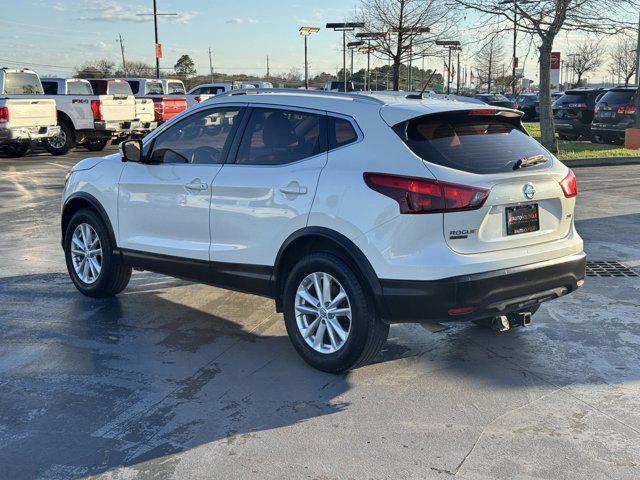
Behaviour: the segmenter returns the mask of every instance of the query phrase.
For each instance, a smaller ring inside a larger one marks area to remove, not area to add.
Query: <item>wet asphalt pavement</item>
[[[146,273],[135,273],[127,290],[114,299],[98,300],[82,297],[68,279],[59,242],[59,202],[65,171],[90,152],[79,150],[64,158],[41,154],[15,160],[0,157],[0,479],[154,478],[401,479],[449,478],[476,479],[639,479],[640,473],[640,278],[590,278],[579,292],[544,305],[529,326],[501,335],[469,325],[456,325],[433,335],[416,325],[393,325],[386,348],[373,364],[339,377],[315,371],[302,362],[289,344],[281,317],[268,300]],[[576,168],[581,190],[576,221],[591,260],[619,260],[640,271],[640,166]]]

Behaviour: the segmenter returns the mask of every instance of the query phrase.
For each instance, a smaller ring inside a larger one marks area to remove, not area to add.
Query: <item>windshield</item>
[[[5,80],[4,93],[13,95],[18,94],[44,94],[44,92],[39,77],[35,74],[31,73],[13,72],[9,72],[5,74]]]
[[[551,154],[536,141],[521,130],[518,120],[495,116],[471,116],[465,112],[440,116],[423,116],[395,125],[394,130],[414,153],[429,162],[468,172],[483,174],[513,171],[517,160],[543,154],[548,160],[552,158]],[[544,168],[547,163],[532,168]]]

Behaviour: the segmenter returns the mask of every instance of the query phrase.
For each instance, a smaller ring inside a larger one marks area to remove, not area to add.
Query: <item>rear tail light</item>
[[[570,168],[567,174],[560,182],[560,185],[566,198],[571,198],[576,197],[578,193],[578,189],[577,180],[572,170]]]
[[[483,206],[491,190],[480,188],[443,182],[435,180],[376,173],[364,173],[364,181],[372,189],[398,202],[401,214],[422,214],[451,212],[477,209]]]
[[[91,109],[93,116],[94,120],[99,121],[103,120],[103,118],[101,110],[101,100],[91,100]]]
[[[623,115],[635,115],[637,111],[637,107],[635,106],[622,106],[624,107],[620,107],[617,109],[617,113]]]
[[[10,119],[9,112],[9,108],[5,106],[6,107],[0,107],[0,124],[4,123],[8,123]]]
[[[468,112],[468,115],[473,116],[492,115],[496,115],[498,114],[498,110],[494,109],[473,109]]]

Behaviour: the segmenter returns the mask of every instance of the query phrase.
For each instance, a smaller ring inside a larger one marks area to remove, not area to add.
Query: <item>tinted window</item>
[[[107,82],[104,80],[91,80],[90,78],[89,83],[91,84],[92,88],[96,95],[104,95],[108,92],[106,90],[107,86]]]
[[[612,90],[606,93],[599,101],[608,105],[616,106],[617,105],[626,105],[631,104],[635,91],[633,90],[622,89],[620,90]]]
[[[208,110],[196,113],[177,123],[161,134],[155,141],[153,147],[153,161],[168,163],[214,164],[223,162],[223,154],[233,136],[232,133],[237,126],[239,108],[226,108],[224,109]]]
[[[394,129],[414,153],[427,161],[464,171],[483,174],[512,171],[515,163],[519,160],[530,156],[541,155],[551,159],[550,154],[536,141],[521,130],[515,119],[512,124],[509,119],[490,116],[471,117],[465,114],[454,114],[438,117],[426,116],[413,119],[395,126]],[[544,163],[539,167],[530,167],[530,169],[544,168]]]
[[[71,95],[93,95],[93,91],[90,83],[80,81],[67,82],[67,93]]]
[[[146,93],[149,94],[162,94],[164,93],[162,83],[160,82],[147,82],[146,85]]]
[[[5,94],[43,94],[44,92],[40,81],[37,75],[29,73],[17,73],[6,73],[5,78]]]
[[[325,150],[323,138],[327,138],[322,133],[323,116],[304,112],[297,112],[275,109],[254,109],[245,130],[235,163],[261,165],[273,165],[291,163],[317,154]]]
[[[140,87],[140,83],[139,81],[135,81],[127,80],[127,81],[129,84],[133,94],[135,95],[139,93]]]
[[[168,94],[185,94],[185,92],[184,85],[180,82],[168,82],[167,91]]]
[[[558,104],[586,103],[588,99],[588,95],[586,93],[578,92],[567,92],[559,98],[556,102]]]
[[[128,82],[123,81],[121,82],[109,82],[108,87],[108,94],[113,95],[132,95],[133,93]]]
[[[507,102],[510,100],[509,99],[502,95],[498,94],[489,94],[485,95],[478,95],[475,97],[486,102]]]
[[[334,117],[329,117],[329,148],[332,149],[351,143],[357,140],[357,134],[351,122],[345,119]]]
[[[51,81],[43,81],[42,83],[43,89],[45,94],[50,95],[56,95],[57,93],[58,87],[57,82]]]

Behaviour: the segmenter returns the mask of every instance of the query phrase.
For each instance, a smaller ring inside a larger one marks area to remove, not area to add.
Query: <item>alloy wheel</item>
[[[315,351],[324,354],[330,354],[339,351],[347,341],[352,326],[352,312],[350,303],[347,293],[335,277],[325,272],[315,272],[306,276],[301,282],[297,289],[295,301],[295,312],[296,322],[300,333],[307,344]]]
[[[98,278],[102,269],[102,264],[103,260],[101,243],[98,235],[91,225],[87,223],[81,223],[75,229],[72,235],[71,244],[71,253],[72,263],[76,274],[81,281],[86,284],[93,284]]]
[[[58,149],[62,148],[66,145],[67,141],[67,137],[66,134],[63,129],[60,129],[59,133],[56,135],[50,138],[48,141],[51,147]]]

